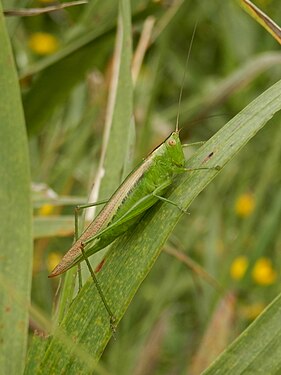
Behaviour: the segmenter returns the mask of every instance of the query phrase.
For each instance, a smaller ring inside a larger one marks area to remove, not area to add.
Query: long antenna
[[[193,43],[195,36],[196,31],[198,23],[198,21],[197,20],[194,26],[192,36],[189,45],[188,51],[185,63],[184,72],[181,86],[178,104],[177,116],[176,121],[176,132],[180,131],[179,130],[179,119],[180,109],[182,98],[184,85],[186,77],[187,68],[190,56]]]

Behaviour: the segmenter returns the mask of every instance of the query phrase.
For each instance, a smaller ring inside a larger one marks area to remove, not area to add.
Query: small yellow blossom
[[[277,278],[277,274],[275,270],[273,269],[271,260],[267,258],[260,258],[255,264],[253,269],[252,272],[252,277],[255,282],[260,285],[269,285],[273,284],[276,280]]]
[[[29,39],[29,46],[31,50],[35,53],[39,55],[46,55],[54,53],[59,47],[59,42],[57,38],[53,35],[48,33],[41,32],[37,32],[37,33],[32,34]]]
[[[56,266],[57,266],[61,259],[61,255],[60,254],[55,252],[52,252],[48,254],[47,264],[47,268],[50,273]]]
[[[39,215],[43,216],[47,216],[52,214],[54,210],[54,206],[50,204],[44,204],[44,206],[43,204],[39,210]]]
[[[248,260],[246,256],[240,256],[236,258],[235,258],[231,266],[230,271],[231,277],[236,280],[242,279],[245,274],[246,271],[248,266]]]
[[[246,193],[239,196],[235,203],[235,210],[236,214],[240,217],[248,217],[253,211],[255,207],[255,201],[253,195],[250,193]]]
[[[266,305],[262,302],[257,302],[247,306],[243,306],[241,309],[241,313],[245,319],[253,320],[265,309]]]

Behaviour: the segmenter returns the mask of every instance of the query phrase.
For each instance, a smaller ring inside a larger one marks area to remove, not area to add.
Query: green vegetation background
[[[59,281],[46,278],[55,260],[71,246],[74,231],[73,206],[87,201],[94,182],[100,174],[100,159],[104,152],[104,130],[113,123],[104,160],[105,176],[101,183],[100,199],[109,197],[126,173],[174,130],[183,75],[186,70],[180,114],[181,137],[183,142],[207,141],[240,111],[279,80],[281,56],[278,44],[233,1],[182,1],[168,2],[140,0],[129,2],[96,1],[65,11],[29,18],[7,18],[1,21],[0,34],[4,56],[15,56],[16,69],[1,58],[1,127],[3,191],[1,253],[4,248],[10,259],[4,259],[0,281],[3,292],[1,365],[9,373],[21,373],[25,365],[25,346],[31,348],[25,373],[87,373],[93,369],[111,334],[107,317],[92,284],[88,281],[68,314],[62,326],[73,336],[53,327],[67,315],[69,296],[73,291],[72,280],[75,270],[68,275],[59,310],[55,308]],[[114,252],[100,277],[106,293],[119,319],[126,312],[116,331],[116,341],[111,340],[96,369],[97,374],[200,374],[257,316],[280,293],[281,201],[280,176],[281,148],[280,115],[277,114],[235,157],[189,207],[190,215],[181,215],[175,208],[158,207],[144,222],[143,227],[151,227],[150,240],[156,243],[166,229],[157,229],[157,222],[173,222],[166,234],[179,221],[162,252],[145,252],[140,241],[143,226],[117,243],[118,253]],[[280,365],[279,341],[279,298],[274,305],[254,327],[246,341],[241,340],[217,365],[219,373],[238,373],[263,366],[270,373],[277,373]],[[187,149],[187,157],[193,167],[213,150],[219,156],[212,162],[225,165],[280,107],[280,85],[270,94],[277,104],[272,110],[269,95],[241,115],[240,120],[197,151],[197,147]],[[180,181],[174,198],[187,207],[193,199],[214,176],[200,172],[185,182]],[[46,56],[38,55],[30,40],[38,32],[50,33],[58,42],[57,50]],[[34,239],[31,306],[28,311],[31,274],[30,211],[28,191],[30,166],[31,171]],[[278,23],[281,7],[280,1],[255,2]],[[143,59],[130,61],[143,35],[151,38]],[[241,255],[249,267],[234,279],[230,270]],[[38,2],[3,1],[3,8],[41,6]],[[125,274],[124,269],[133,259],[125,250],[131,245],[135,249],[134,272]],[[16,72],[19,76],[29,147],[28,154]],[[34,330],[45,333],[55,329],[56,339],[32,338]],[[11,348],[7,343],[14,338],[18,345],[12,345],[15,361],[7,361]],[[196,31],[187,68],[186,58],[195,25]],[[130,78],[131,65],[136,73],[139,60],[140,70],[135,83]],[[255,271],[260,259],[267,259],[269,266]],[[146,265],[135,257],[138,252],[148,261]],[[29,343],[25,326],[29,312]],[[120,68],[116,83],[112,83],[119,62]],[[99,255],[93,261],[97,266],[103,255]],[[109,266],[120,262],[120,270]],[[143,278],[145,278],[131,303],[132,298]],[[95,319],[99,319],[100,331],[95,331],[97,324]],[[114,103],[113,111],[108,103],[111,99]],[[14,319],[9,320],[11,309]],[[256,115],[256,125],[251,124]],[[150,272],[153,262],[160,255]],[[268,349],[272,359],[268,360]]]

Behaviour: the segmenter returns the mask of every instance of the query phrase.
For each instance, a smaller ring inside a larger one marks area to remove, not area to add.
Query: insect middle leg
[[[184,208],[180,207],[177,203],[173,202],[173,201],[161,196],[162,195],[157,194],[157,189],[151,194],[160,200],[173,205],[179,209],[181,211],[186,214],[188,214],[188,213]],[[184,171],[188,172],[202,170],[220,170],[220,167],[218,166],[214,166],[216,167],[208,167],[190,168],[184,168]],[[200,143],[202,142],[197,142]]]
[[[80,205],[77,205],[75,208],[75,233],[74,238],[75,242],[78,240],[79,236],[79,214],[81,210],[91,207],[107,203],[108,200],[104,200],[100,201],[97,201],[97,202]],[[82,288],[83,281],[82,279],[82,275],[80,262],[77,267],[78,269],[78,286],[79,292]]]
[[[186,214],[188,214],[188,213],[185,209],[181,207],[177,204],[171,200],[168,199],[154,193],[153,195],[160,200],[165,202],[171,204],[176,207],[181,211]]]

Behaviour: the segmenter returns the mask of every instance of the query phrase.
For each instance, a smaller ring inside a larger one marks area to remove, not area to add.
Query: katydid
[[[178,128],[170,136],[153,151],[132,171],[118,188],[100,212],[84,231],[65,255],[49,276],[50,277],[58,276],[84,260],[86,261],[92,276],[111,319],[111,323],[114,320],[111,311],[106,302],[93,271],[88,261],[88,257],[106,247],[122,234],[128,230],[138,222],[143,214],[158,201],[161,200],[172,204],[183,210],[173,202],[163,196],[174,180],[177,175],[192,170],[185,167],[186,160],[183,151],[183,146],[180,141]],[[196,168],[199,169],[211,169],[209,168]]]
[[[162,201],[167,202],[177,207],[182,211],[186,211],[170,200],[164,197],[165,193],[172,184],[177,175],[190,171],[199,170],[219,169],[219,166],[212,168],[201,167],[194,169],[185,168],[186,161],[182,148],[189,145],[182,145],[179,136],[179,110],[183,89],[183,85],[181,88],[178,106],[178,112],[175,131],[170,134],[168,138],[150,153],[125,179],[113,194],[111,198],[107,201],[81,206],[84,208],[105,202],[105,206],[84,231],[78,239],[77,233],[78,219],[76,211],[75,222],[76,227],[75,232],[76,241],[64,256],[59,264],[54,269],[48,277],[55,277],[65,272],[74,266],[79,265],[81,261],[85,260],[98,291],[106,309],[110,317],[111,326],[114,331],[115,319],[107,303],[94,272],[89,262],[88,257],[97,252],[103,249],[110,244],[118,237],[137,224],[146,211],[150,209],[156,202]],[[187,64],[193,39],[195,34],[195,26],[186,62]],[[184,73],[183,81],[186,78]],[[209,154],[210,159],[213,153]],[[197,144],[202,144],[202,142],[197,142]]]
[[[175,205],[176,204],[163,197],[163,195],[172,183],[176,175],[190,170],[185,167],[185,157],[183,151],[183,146],[180,141],[179,134],[179,112],[183,89],[182,84],[180,92],[178,104],[178,111],[176,123],[176,128],[165,141],[157,147],[127,176],[108,201],[99,202],[102,203],[107,203],[78,239],[78,220],[76,211],[75,230],[75,242],[48,277],[54,277],[60,275],[98,251],[103,249],[111,243],[119,236],[125,232],[139,221],[142,215],[159,200],[165,201]],[[197,25],[197,23],[194,28],[186,60],[186,67],[188,62]],[[186,69],[184,70],[183,83],[185,80]],[[83,206],[84,207],[100,204],[96,203]],[[208,168],[197,168],[200,169],[210,169]]]
[[[142,161],[127,177],[114,193],[97,216],[89,225],[65,255],[49,276],[54,277],[60,275],[79,263],[84,260],[83,250],[86,258],[106,247],[122,234],[138,222],[143,214],[158,201],[161,200],[177,205],[163,196],[177,175],[192,170],[185,167],[185,159],[182,145],[179,138],[179,131],[174,131],[171,135]],[[209,168],[197,168],[200,169],[211,169]]]

